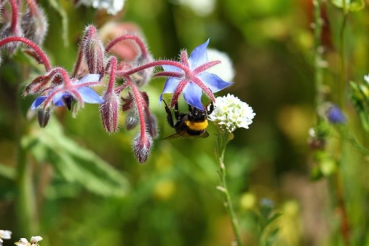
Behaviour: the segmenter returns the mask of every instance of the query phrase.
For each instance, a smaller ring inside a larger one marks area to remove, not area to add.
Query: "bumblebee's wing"
[[[177,138],[182,136],[182,135],[178,133],[174,133],[176,134],[173,134],[164,138],[165,139],[172,139]]]
[[[189,135],[187,132],[183,131],[184,132],[180,132],[176,133],[164,138],[165,139],[172,139],[180,137],[191,138],[207,138],[209,135],[210,134],[206,131],[204,132],[200,135]]]
[[[206,131],[203,132],[205,133],[202,133],[199,137],[203,138],[207,138],[209,135],[210,134]]]

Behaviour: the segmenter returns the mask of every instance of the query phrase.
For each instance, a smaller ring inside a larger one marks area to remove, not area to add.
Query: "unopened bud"
[[[143,135],[139,133],[134,139],[133,142],[133,147],[134,153],[139,162],[142,163],[146,162],[147,159],[149,155],[152,144],[152,139],[150,135],[146,132],[145,131]]]
[[[105,130],[109,133],[116,132],[118,129],[118,117],[119,101],[119,97],[114,93],[107,93],[103,96],[104,101],[100,106],[100,113],[102,120],[103,125]]]
[[[130,110],[126,118],[125,122],[125,126],[127,130],[131,130],[137,126],[139,122],[139,119],[135,111],[135,110],[131,109],[133,110]]]
[[[26,14],[22,16],[21,25],[22,28],[24,33],[24,36],[31,40],[38,45],[42,45],[44,41],[46,34],[47,34],[48,26],[47,20],[43,10],[39,8],[36,4],[32,4],[32,10],[29,9]]]
[[[152,138],[156,138],[158,135],[157,119],[156,119],[155,115],[154,115],[150,113],[149,114],[148,120],[147,118],[146,120],[147,126],[147,130],[149,134],[150,134]]]
[[[82,48],[86,62],[87,65],[89,70],[89,73],[94,74],[102,74],[103,72],[105,50],[101,41],[98,36],[97,30],[94,26],[90,25],[91,26],[87,26],[84,37],[82,41]]]
[[[141,87],[145,85],[149,82],[152,77],[154,69],[154,67],[149,67],[149,68],[141,70],[131,76],[132,79],[138,87]],[[132,62],[132,67],[136,67],[153,61],[153,58],[150,56],[152,55],[142,56],[143,55],[140,56]]]
[[[0,31],[0,39],[6,38],[7,37],[16,36],[20,37],[24,35],[23,34],[22,30],[19,25],[18,23],[16,26],[15,31],[12,31],[11,26],[10,24],[6,24]],[[7,44],[3,46],[3,47],[9,55],[13,55],[14,54],[16,49],[20,46],[20,43],[18,42],[11,42]]]
[[[42,108],[38,109],[37,115],[39,126],[43,128],[47,125],[50,118],[50,110],[49,108],[45,109]]]

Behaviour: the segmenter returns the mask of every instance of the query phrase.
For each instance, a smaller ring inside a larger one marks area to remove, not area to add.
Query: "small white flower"
[[[32,244],[37,244],[37,243],[42,240],[44,239],[40,236],[32,236],[30,240],[31,244],[34,245]]]
[[[31,245],[26,238],[22,238],[17,242],[16,241],[15,245],[24,246],[30,246]]]
[[[8,230],[0,230],[0,246],[2,245],[3,241],[3,239],[9,239],[11,238],[11,234],[12,232]]]
[[[38,242],[44,239],[40,236],[32,236],[30,240],[30,242],[27,242],[29,241],[25,238],[21,238],[18,242],[14,243],[19,246],[39,246]]]
[[[235,74],[235,72],[232,61],[228,55],[227,53],[222,52],[215,49],[208,48],[207,50],[207,54],[209,61],[219,60],[222,62],[221,63],[208,69],[207,72],[215,74],[221,78],[225,81],[233,81]]]
[[[8,230],[0,230],[0,238],[3,239],[9,239],[11,238],[11,234],[12,232]]]
[[[368,75],[364,75],[364,79],[368,84],[369,82],[369,73]]]
[[[223,97],[217,97],[214,106],[215,108],[213,112],[209,115],[208,119],[211,121],[215,121],[219,126],[222,130],[226,130],[229,132],[233,132],[237,128],[244,128],[248,129],[249,125],[251,124],[255,114],[252,109],[247,103],[243,102],[238,98],[233,95],[229,94]]]
[[[122,0],[80,0],[79,3],[84,5],[87,6],[92,6],[93,8],[100,9],[106,9],[108,14],[114,15],[116,14],[123,9],[124,3],[126,1]]]

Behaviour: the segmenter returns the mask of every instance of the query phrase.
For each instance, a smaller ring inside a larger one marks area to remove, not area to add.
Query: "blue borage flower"
[[[72,87],[65,87],[64,85],[58,86],[53,89],[49,92],[47,96],[40,96],[35,99],[31,106],[31,111],[37,108],[46,101],[48,104],[52,101],[53,105],[60,107],[61,106],[69,106],[65,104],[69,100],[75,98],[83,105],[84,102],[94,104],[100,104],[104,102],[104,101],[92,88],[88,87],[90,82],[97,82],[101,79],[99,74],[88,74],[79,80],[71,81]],[[45,108],[49,105],[43,105]]]
[[[199,109],[204,110],[201,100],[202,94],[203,91],[212,101],[215,101],[214,93],[219,91],[233,84],[233,83],[224,81],[217,75],[204,71],[219,63],[219,61],[208,61],[207,51],[207,47],[209,43],[209,38],[207,41],[194,49],[189,58],[186,51],[181,51],[181,65],[189,69],[184,70],[178,67],[167,65],[163,65],[164,72],[158,74],[169,77],[167,80],[160,98],[160,103],[163,99],[163,94],[169,93],[173,93],[171,105],[172,107],[178,100],[179,95],[183,93],[185,101],[190,105]]]

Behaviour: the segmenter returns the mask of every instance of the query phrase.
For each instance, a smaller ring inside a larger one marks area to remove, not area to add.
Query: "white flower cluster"
[[[80,0],[78,2],[86,6],[92,6],[93,8],[100,9],[106,9],[108,14],[114,15],[116,14],[123,9],[124,3],[126,1],[122,0]]]
[[[2,245],[3,241],[3,239],[9,239],[11,238],[11,234],[12,232],[8,230],[0,230],[0,245]]]
[[[39,246],[38,242],[42,240],[43,238],[40,236],[32,236],[30,240],[30,242],[27,242],[29,241],[25,238],[21,238],[18,242],[14,243],[19,246]]]
[[[251,124],[255,114],[252,109],[247,103],[243,102],[238,98],[233,95],[229,94],[223,97],[217,97],[214,105],[215,109],[207,118],[211,121],[215,121],[222,130],[227,130],[228,132],[232,132],[238,128],[244,128],[248,129],[249,125]]]

